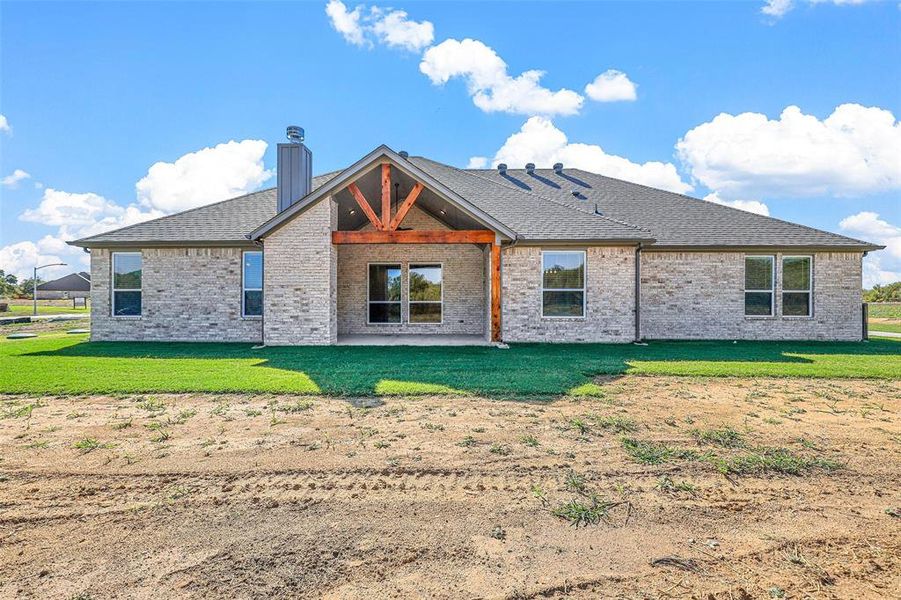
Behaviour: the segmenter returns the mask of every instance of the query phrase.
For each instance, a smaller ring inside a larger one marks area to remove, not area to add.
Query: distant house
[[[312,177],[312,155],[296,129],[288,129],[291,142],[277,145],[277,187],[71,242],[90,251],[93,280],[92,340],[239,341],[279,345],[334,344],[416,337],[416,343],[448,343],[465,336],[477,342],[629,342],[644,339],[756,339],[861,340],[863,333],[861,302],[862,257],[880,245],[557,164],[547,170],[528,163],[524,169],[462,169],[380,146],[343,170]]]
[[[91,293],[91,275],[86,272],[72,273],[60,278],[40,284],[37,286],[37,299],[64,299],[89,298]]]

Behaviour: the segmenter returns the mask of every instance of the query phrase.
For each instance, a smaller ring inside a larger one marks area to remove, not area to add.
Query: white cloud
[[[0,113],[0,132],[11,133],[11,126],[10,126],[6,116]]]
[[[134,204],[124,207],[95,193],[73,193],[47,188],[37,208],[24,211],[20,216],[21,220],[58,228],[56,234],[47,235],[36,243],[25,241],[0,248],[2,269],[24,276],[24,271],[31,268],[37,259],[43,262],[58,262],[63,259],[71,265],[76,261],[78,265],[87,264],[81,249],[69,246],[66,242],[141,222],[164,215],[163,211],[155,210],[144,211]]]
[[[69,246],[64,242],[98,234],[253,191],[273,175],[265,169],[261,160],[268,144],[258,140],[245,140],[241,142],[233,141],[186,154],[172,163],[159,162],[150,167],[146,176],[136,184],[139,202],[124,206],[95,193],[74,193],[48,188],[44,189],[42,199],[36,208],[24,210],[19,219],[57,228],[56,235],[47,235],[38,242],[23,241],[0,248],[0,268],[18,275],[26,275],[36,261],[55,262],[67,258],[85,264],[82,250]]]
[[[507,65],[494,50],[480,41],[471,39],[458,40],[449,39],[425,51],[420,64],[420,71],[429,77],[433,84],[442,85],[452,78],[459,77],[465,79],[468,90],[476,106],[486,112],[504,112],[529,115],[567,115],[579,113],[584,100],[580,94],[568,89],[553,91],[541,86],[538,82],[545,72],[538,70],[529,70],[514,78],[507,73]]]
[[[340,0],[329,0],[325,10],[333,28],[341,34],[348,43],[363,47],[371,47],[375,41],[390,47],[402,48],[410,51],[417,52],[430,45],[434,38],[434,25],[428,21],[419,22],[408,19],[408,14],[401,10],[383,9],[373,5],[367,12],[365,5],[360,5],[351,10]]]
[[[761,9],[761,13],[762,13],[768,16],[779,18],[781,17],[792,9],[794,4],[792,0],[765,0],[764,5]]]
[[[590,99],[601,102],[630,101],[636,100],[637,96],[637,85],[629,79],[625,73],[614,69],[610,69],[599,75],[590,83],[585,88],[585,93]]]
[[[333,28],[341,34],[347,42],[351,43],[358,46],[362,46],[366,44],[366,40],[361,23],[362,11],[362,6],[358,6],[351,11],[348,11],[346,6],[338,0],[330,0],[327,4],[325,10],[329,18]]]
[[[89,264],[89,257],[80,249],[66,245],[57,238],[47,235],[36,243],[31,241],[23,241],[0,248],[0,266],[5,272],[13,274],[20,278],[30,278],[33,274],[33,267],[42,265],[66,262],[66,266],[49,267],[39,271],[39,277],[44,280],[53,279],[74,271],[84,270]]]
[[[95,235],[150,220],[158,217],[167,216],[165,212],[153,209],[146,211],[142,210],[137,206],[132,204],[126,207],[116,214],[106,215],[91,223],[82,226],[75,230],[67,228],[60,228],[65,240],[78,239]]]
[[[642,163],[635,163],[626,158],[606,153],[601,146],[581,143],[569,143],[567,136],[545,117],[532,117],[525,122],[520,131],[510,136],[495,155],[493,164],[506,163],[512,168],[522,167],[528,162],[533,162],[540,167],[550,167],[557,162],[562,162],[567,167],[578,168],[608,176],[679,193],[692,191],[692,186],[682,181],[673,164],[653,161]]]
[[[78,227],[91,224],[106,216],[117,216],[125,210],[115,203],[99,195],[92,193],[73,193],[47,188],[44,192],[42,199],[37,208],[25,210],[20,217],[21,220],[59,227]]]
[[[788,106],[775,121],[760,113],[722,114],[688,132],[675,144],[679,157],[692,176],[709,188],[727,196],[848,196],[887,191],[901,188],[901,126],[889,110],[855,104],[842,104],[825,120],[803,114],[797,106]]]
[[[718,204],[735,208],[760,215],[769,216],[769,207],[764,203],[757,200],[743,200],[739,199],[733,200],[727,200],[719,197],[718,193],[714,192],[704,197],[704,201],[709,201]]]
[[[794,8],[796,4],[794,0],[764,0],[764,4],[761,8],[761,13],[777,19],[783,16]],[[802,0],[811,5],[822,4],[845,5],[860,5],[868,0]]]
[[[15,169],[12,174],[9,175],[0,179],[0,185],[8,187],[16,187],[18,183],[22,181],[31,177],[30,174],[21,169]]]
[[[417,22],[407,19],[407,13],[401,10],[385,12],[374,9],[374,14],[379,15],[372,25],[372,30],[382,44],[392,47],[399,47],[411,51],[417,52],[430,45],[434,39],[434,25],[428,21]]]
[[[262,160],[268,144],[261,140],[245,140],[240,142],[232,141],[186,154],[172,163],[158,162],[149,168],[147,174],[136,185],[138,200],[142,206],[166,212],[177,212],[248,193],[257,189],[275,173],[265,168]]]
[[[489,163],[489,159],[487,157],[479,156],[474,156],[469,159],[466,169],[483,169],[487,167]]]
[[[901,228],[880,218],[879,214],[871,211],[864,211],[845,218],[839,223],[839,227],[848,234],[864,240],[886,246],[884,250],[869,254],[864,260],[864,287],[870,287],[875,284],[886,284],[901,280]]]

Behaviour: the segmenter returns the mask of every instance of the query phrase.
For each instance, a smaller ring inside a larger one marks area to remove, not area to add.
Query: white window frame
[[[378,326],[400,326],[404,324],[403,305],[403,293],[404,265],[400,262],[389,262],[371,262],[367,263],[367,270],[366,289],[367,293],[366,314],[366,319],[367,325]],[[370,283],[371,271],[370,267],[374,265],[380,265],[392,267],[395,266],[400,270],[401,280],[401,298],[397,301],[386,301],[370,300]],[[370,322],[370,303],[385,304],[398,304],[400,307],[400,320],[397,322]]]
[[[541,318],[546,319],[585,319],[587,310],[587,277],[588,273],[587,256],[587,250],[554,250],[550,249],[541,251],[540,262],[540,308]],[[545,254],[552,254],[580,254],[583,258],[583,283],[582,288],[544,288],[544,260]],[[544,303],[543,299],[545,291],[552,292],[569,292],[582,291],[582,310],[581,315],[563,316],[550,316],[544,314]]]
[[[409,263],[407,267],[407,314],[408,324],[416,326],[431,325],[442,325],[444,322],[443,318],[444,316],[444,264],[441,262],[434,262],[425,261],[421,262]],[[413,301],[411,298],[411,292],[410,288],[411,280],[410,272],[415,267],[439,266],[441,270],[441,301]],[[411,304],[441,304],[441,320],[438,322],[413,322],[410,307]]]
[[[745,254],[743,261],[743,287],[744,289],[742,297],[743,303],[743,313],[745,318],[773,318],[776,310],[775,299],[776,255],[764,254]],[[747,267],[747,258],[769,258],[771,262],[771,271],[770,284],[771,286],[769,290],[761,289],[748,289],[745,287],[747,279],[746,273]],[[746,293],[769,293],[771,297],[770,309],[770,313],[766,315],[750,315],[746,313],[747,308]]]
[[[112,252],[110,263],[110,282],[111,296],[110,301],[111,317],[121,319],[141,319],[143,315],[143,257],[141,251],[129,251],[127,252]],[[120,255],[138,255],[141,259],[141,287],[136,289],[134,288],[119,288],[115,287],[116,273],[116,257]],[[140,292],[140,311],[138,315],[118,315],[116,312],[116,292],[132,292],[136,291]]]
[[[263,275],[263,259],[261,250],[247,250],[242,251],[241,260],[241,267],[242,271],[241,278],[242,282],[241,297],[241,312],[242,318],[251,319],[262,319],[262,311],[260,315],[250,315],[246,314],[246,291],[259,291],[263,294],[262,279],[260,288],[250,288],[246,287],[245,276],[245,258],[247,254],[259,254],[261,262],[261,279]]]
[[[808,304],[808,313],[805,315],[786,315],[782,314],[782,318],[787,319],[810,319],[813,315],[813,290],[814,286],[813,271],[814,255],[802,254],[804,255],[783,255],[780,262],[783,287],[782,285],[780,300],[780,310],[784,312],[784,297],[781,296],[787,293],[807,293],[809,297]],[[784,260],[793,258],[808,258],[808,289],[804,290],[784,289]]]

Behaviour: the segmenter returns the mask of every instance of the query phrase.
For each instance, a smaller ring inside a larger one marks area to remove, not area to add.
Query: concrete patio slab
[[[437,334],[433,335],[413,334],[398,334],[394,335],[388,334],[359,334],[338,336],[337,345],[356,346],[487,346],[491,343],[480,335],[463,335]]]

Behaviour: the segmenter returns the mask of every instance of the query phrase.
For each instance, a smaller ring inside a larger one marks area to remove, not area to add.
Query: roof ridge
[[[476,173],[472,173],[468,170],[441,163],[425,157],[420,157],[420,159],[452,169],[469,176],[474,177],[491,184],[503,187],[533,196],[573,211],[596,217],[643,232],[650,233],[650,230],[592,211],[583,210],[574,206],[569,205],[558,200],[538,194],[530,190],[522,190],[521,188],[492,180]]]
[[[605,175],[584,170],[584,169],[575,168],[571,170],[580,172],[607,179],[650,190],[657,193],[671,194],[692,201],[705,203],[705,206],[718,207],[713,210],[724,209],[728,211],[738,211],[744,215],[751,214],[759,217],[802,228],[809,231],[827,234],[842,238],[865,245],[875,245],[869,242],[829,231],[771,216],[772,215],[765,215],[710,201],[680,193],[653,187],[638,183],[621,179],[610,177]]]

